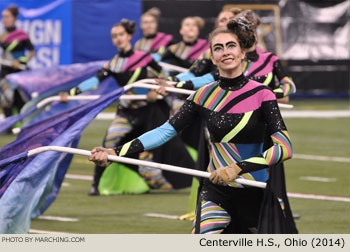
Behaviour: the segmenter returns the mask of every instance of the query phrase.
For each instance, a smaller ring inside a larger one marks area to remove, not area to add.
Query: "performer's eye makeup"
[[[224,48],[223,44],[215,44],[213,47],[213,51],[216,52],[222,51]]]
[[[229,49],[232,49],[236,47],[237,45],[235,42],[231,41],[230,41],[226,43],[226,47]]]

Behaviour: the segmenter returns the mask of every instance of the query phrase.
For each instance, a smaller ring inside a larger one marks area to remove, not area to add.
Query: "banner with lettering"
[[[16,26],[28,34],[32,43],[35,47],[36,55],[29,63],[30,68],[40,68],[63,64],[80,63],[101,60],[108,60],[118,51],[112,43],[110,36],[110,30],[113,25],[119,22],[123,18],[127,18],[136,22],[136,26],[139,27],[139,21],[142,10],[142,5],[141,0],[116,0],[94,1],[52,0],[0,0],[0,12],[12,5],[16,5],[19,9],[19,14],[17,17]],[[141,36],[139,28],[137,28],[137,32],[133,37],[132,44]],[[4,27],[2,22],[0,22],[0,34],[4,33]],[[2,53],[0,48],[0,57]]]
[[[36,55],[29,63],[29,67],[36,68],[49,67],[54,65],[71,63],[72,48],[71,45],[71,29],[72,25],[71,20],[71,0],[65,0],[27,1],[25,0],[1,0],[0,5],[0,12],[12,5],[16,5],[19,9],[19,14],[17,17],[16,26],[28,34],[32,43],[35,47]],[[0,34],[5,30],[2,23],[0,25]]]

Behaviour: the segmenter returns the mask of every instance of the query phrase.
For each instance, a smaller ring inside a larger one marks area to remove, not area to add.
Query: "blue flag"
[[[94,61],[96,62],[84,63],[79,63],[68,65],[60,65],[51,67],[32,70],[11,74],[6,76],[6,79],[12,89],[19,89],[21,93],[27,100],[31,100],[33,93],[36,93],[38,97],[52,90],[54,90],[56,94],[61,91],[69,89],[75,86],[84,80],[96,74],[97,70],[101,68],[106,61]],[[52,94],[48,95],[52,97]]]
[[[59,114],[42,121],[33,124],[23,129],[18,139],[0,149],[0,233],[28,233],[30,226],[30,219],[38,216],[44,212],[55,199],[70,163],[72,158],[72,154],[60,153],[51,151],[42,153],[35,156],[28,157],[27,152],[32,149],[43,146],[49,145],[71,147],[76,147],[84,129],[96,115],[120,97],[124,90],[120,88],[96,100],[62,112]]]
[[[4,132],[17,122],[23,120],[25,125],[29,124],[36,115],[40,114],[44,109],[37,109],[36,106],[38,102],[50,96],[56,95],[60,92],[67,91],[76,86],[82,81],[95,75],[102,66],[105,61],[98,61],[82,64],[75,64],[64,66],[57,66],[46,68],[21,72],[8,75],[6,79],[11,89],[18,89],[19,91],[26,100],[29,100],[22,109],[20,114],[12,116],[0,121],[0,133]],[[109,87],[114,86],[108,84],[108,80],[104,85],[99,86],[98,90],[93,92],[94,93],[99,94],[106,93],[110,91]],[[77,103],[72,102],[65,107],[71,106],[75,106]],[[31,100],[32,93],[36,93],[37,97]]]

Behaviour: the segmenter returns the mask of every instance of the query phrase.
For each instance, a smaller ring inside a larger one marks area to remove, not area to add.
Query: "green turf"
[[[13,135],[5,134],[1,134],[0,137],[0,148],[6,145],[6,144],[11,142],[15,140],[17,138]]]
[[[64,179],[68,186],[63,186],[57,199],[44,215],[48,215],[78,218],[80,222],[62,222],[36,219],[32,221],[31,228],[36,229],[77,233],[189,233],[193,224],[189,221],[185,221],[143,216],[147,213],[158,213],[172,215],[182,215],[188,210],[189,189],[170,192],[153,191],[143,195],[132,195],[93,197],[86,196],[91,182],[68,179]],[[287,118],[285,121],[291,136],[294,152],[298,154],[319,155],[339,157],[350,157],[350,118],[329,119],[295,118]],[[295,159],[285,162],[288,192],[350,197],[350,182],[349,177],[350,163]],[[350,233],[350,202],[341,202],[291,198],[290,202],[294,213],[302,215],[300,219],[296,221],[300,233]],[[86,129],[79,144],[79,148],[88,149],[100,145],[106,129],[111,121],[93,121]],[[305,101],[297,99],[291,102],[298,109],[306,110],[311,109],[325,110],[334,109],[349,109],[349,102],[345,100],[311,100]],[[67,173],[93,175],[93,166],[85,157],[75,156]],[[321,182],[301,180],[305,176],[336,178],[335,182]],[[14,139],[14,136],[0,135],[0,147]],[[114,112],[113,108],[109,108],[108,112]]]
[[[306,234],[309,233],[321,234],[344,233],[349,233],[350,231],[349,227],[350,221],[349,213],[350,207],[350,202],[340,202],[317,200],[303,199],[299,199],[291,198],[290,202],[293,212],[298,214],[302,217],[295,222],[300,233]],[[349,189],[349,183],[348,186]]]
[[[292,141],[294,152],[299,153],[317,155],[337,156],[350,157],[350,118],[326,119],[291,118],[287,118],[285,121],[287,127]]]
[[[164,219],[143,216],[147,213],[161,213],[171,215],[179,215],[184,213],[187,208],[186,204],[188,197],[189,189],[180,190],[170,193],[166,192],[156,191],[142,195],[130,195],[108,196],[91,197],[87,196],[87,190],[90,186],[90,182],[67,179],[64,181],[70,185],[63,187],[54,205],[44,214],[54,216],[68,216],[71,218],[78,218],[80,222],[62,222],[46,220],[34,220],[31,228],[43,230],[51,230],[76,233],[189,233],[191,229],[191,223],[187,221]]]
[[[343,99],[291,99],[289,103],[294,105],[295,109],[308,110],[350,110],[350,100],[345,98]]]
[[[350,182],[348,174],[350,167],[349,163],[341,163],[318,161],[305,160],[293,159],[295,160],[290,160],[285,163],[285,170],[287,178],[287,187],[288,191],[293,192],[315,194],[319,194],[333,196],[341,196],[350,197]],[[337,180],[333,182],[323,182],[303,180],[300,178],[308,176],[312,177],[333,178]],[[349,211],[350,209],[350,202],[349,204]]]

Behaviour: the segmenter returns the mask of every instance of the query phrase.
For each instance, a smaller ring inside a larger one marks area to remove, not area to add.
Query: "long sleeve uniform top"
[[[148,68],[151,68],[153,72],[159,74],[162,68],[155,62],[150,54],[143,51],[135,51],[131,50],[127,52],[121,52],[115,55],[112,59],[105,63],[103,67],[97,72],[96,76],[89,79],[83,82],[76,87],[70,90],[70,94],[75,95],[92,89],[97,87],[100,82],[111,76],[115,79],[119,86],[125,86],[138,80],[142,79],[147,78],[147,74]],[[135,108],[146,105],[148,103],[145,101],[134,101],[123,104],[124,107],[130,107]],[[145,89],[135,88],[127,93],[145,93]]]
[[[166,48],[172,42],[173,38],[173,36],[169,34],[167,34],[160,32],[155,33],[157,34],[153,34],[148,36],[144,36],[136,42],[134,46],[134,50],[140,51],[144,51],[152,53],[156,53],[160,50],[165,50],[160,48]]]
[[[201,39],[197,39],[197,40],[191,43],[186,42],[182,41],[179,42],[171,45],[166,48],[163,52],[159,52],[160,56],[161,56],[161,60],[166,61],[167,61],[172,64],[187,68],[191,67],[195,60],[199,58],[202,53],[208,50],[209,46],[207,40]]]
[[[4,33],[0,35],[0,46],[2,47],[3,51],[2,58],[5,58],[9,60],[17,60],[21,62],[22,64],[26,64],[28,62],[28,58],[25,54],[25,50],[33,51],[35,49],[34,48],[30,40],[28,35],[23,31],[15,27],[11,27],[6,29]]]
[[[276,55],[270,52],[265,52],[261,50],[256,50],[247,53],[245,61],[243,65],[243,69],[244,75],[251,79],[261,83],[270,87],[276,95],[277,98],[281,98],[289,95],[295,93],[296,89],[295,85],[291,77],[285,72],[279,59]]]
[[[259,181],[268,181],[268,168],[292,157],[292,148],[289,135],[280,113],[274,93],[269,88],[241,75],[232,79],[228,79],[220,77],[218,81],[203,87],[198,90],[188,98],[178,112],[164,124],[115,149],[118,155],[123,156],[157,147],[170,139],[186,127],[201,118],[205,120],[210,134],[211,144],[210,162],[206,171],[212,172],[220,167],[224,167],[235,162],[242,170],[239,176],[247,179]],[[268,149],[263,152],[264,134],[269,134],[274,144]],[[238,187],[243,187],[242,185],[232,181],[229,186]]]

